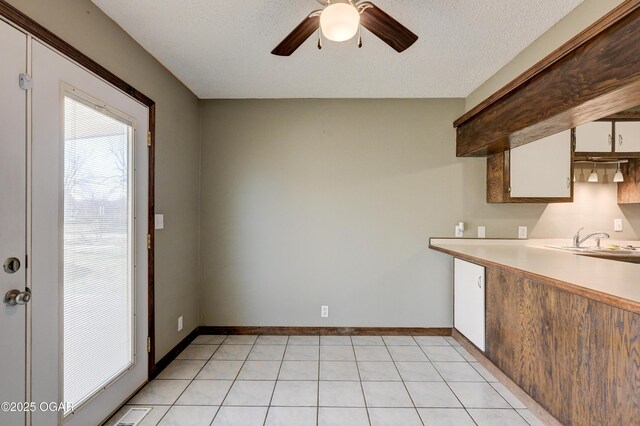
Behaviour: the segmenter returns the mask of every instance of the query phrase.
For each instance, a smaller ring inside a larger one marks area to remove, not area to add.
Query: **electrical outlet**
[[[465,229],[464,222],[459,222],[455,227],[455,237],[457,237],[459,238],[464,236],[464,231]]]
[[[322,305],[321,308],[321,317],[324,318],[328,318],[329,316],[329,307],[326,305]]]
[[[486,227],[484,226],[478,226],[477,230],[478,238],[485,238],[486,236]]]
[[[614,219],[614,231],[617,232],[622,232],[623,230],[623,224],[622,219]]]
[[[518,231],[518,238],[521,239],[527,239],[528,231],[528,230],[527,226],[519,226]]]
[[[181,331],[183,328],[183,316],[179,316],[178,319],[178,331]]]

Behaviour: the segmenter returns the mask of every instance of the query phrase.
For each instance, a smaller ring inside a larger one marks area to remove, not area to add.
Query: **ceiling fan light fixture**
[[[355,6],[348,3],[335,3],[327,6],[322,12],[320,16],[320,27],[324,36],[329,40],[339,42],[350,40],[357,34],[360,24],[360,14]]]

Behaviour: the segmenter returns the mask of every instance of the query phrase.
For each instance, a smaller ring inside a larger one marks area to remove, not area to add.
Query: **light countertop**
[[[624,309],[640,313],[640,264],[637,264],[578,255],[572,252],[548,248],[549,245],[568,245],[569,241],[551,240],[506,240],[442,238],[430,240],[430,248],[488,267],[512,271],[593,299]],[[630,242],[624,241],[619,244],[640,245],[637,241]]]

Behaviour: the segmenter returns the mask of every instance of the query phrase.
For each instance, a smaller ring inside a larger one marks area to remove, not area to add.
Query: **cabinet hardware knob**
[[[623,142],[623,138],[622,135],[619,135],[619,146],[622,146]]]
[[[478,283],[477,284],[479,288],[482,288],[481,283],[482,279],[481,275],[478,279]]]
[[[612,144],[612,136],[610,133],[608,136],[608,145],[611,146]]]

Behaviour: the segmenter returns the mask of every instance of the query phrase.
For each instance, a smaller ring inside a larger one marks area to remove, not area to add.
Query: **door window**
[[[133,124],[109,108],[69,91],[64,95],[63,198],[64,221],[62,234],[63,298],[63,364],[64,400],[76,409],[134,365],[134,356],[133,187]]]

